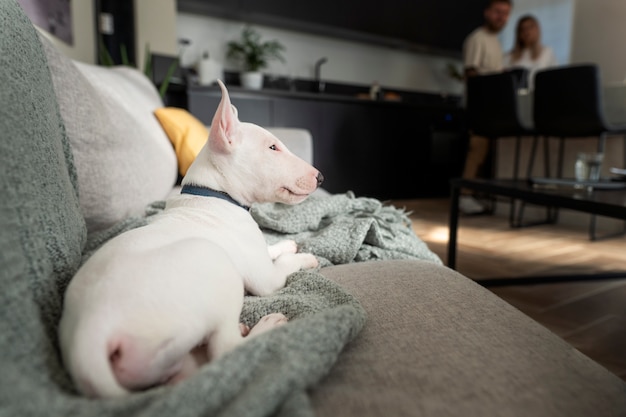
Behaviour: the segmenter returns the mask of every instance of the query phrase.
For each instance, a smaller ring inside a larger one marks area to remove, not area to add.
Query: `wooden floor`
[[[620,237],[590,242],[587,228],[588,222],[579,226],[549,225],[510,229],[506,215],[461,216],[459,223],[457,258],[457,270],[472,279],[558,274],[578,274],[596,271],[626,271],[626,237]],[[526,285],[489,287],[490,290],[563,338],[575,347],[626,381],[626,278],[621,279]],[[449,203],[448,199],[422,199],[418,200],[394,200],[390,204],[410,211],[414,230],[445,263],[447,251]]]

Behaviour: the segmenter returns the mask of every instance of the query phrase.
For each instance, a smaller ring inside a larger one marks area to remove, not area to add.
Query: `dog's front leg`
[[[288,253],[295,254],[297,251],[297,245],[295,241],[286,239],[279,242],[273,245],[268,245],[268,252],[271,259],[274,260],[278,258],[281,254]]]
[[[298,271],[302,269],[308,269],[317,267],[319,263],[317,259],[313,254],[307,253],[297,253],[297,245],[295,241],[291,240],[284,240],[268,247],[268,251],[273,261],[275,276],[280,276],[284,286],[284,279],[290,274]]]
[[[278,275],[285,277],[294,272],[304,269],[316,268],[319,264],[317,259],[313,254],[307,253],[283,253],[273,261],[274,266]]]
[[[316,268],[320,264],[315,256],[309,253],[283,253],[272,261],[266,257],[265,262],[261,262],[254,271],[245,277],[245,289],[249,294],[257,296],[264,296],[269,295],[284,287],[286,282],[287,276],[302,269]]]

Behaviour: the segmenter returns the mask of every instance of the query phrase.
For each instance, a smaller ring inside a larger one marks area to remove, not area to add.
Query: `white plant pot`
[[[263,84],[263,76],[262,72],[241,72],[240,77],[242,87],[257,90],[262,88]]]

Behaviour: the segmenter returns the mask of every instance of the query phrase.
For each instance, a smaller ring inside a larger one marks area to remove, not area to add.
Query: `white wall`
[[[135,16],[136,46],[138,67],[143,68],[145,48],[147,44],[152,53],[157,53],[169,55],[178,55],[178,45],[176,35],[176,0],[135,0]]]
[[[573,45],[572,56],[572,62],[595,62],[601,67],[604,83],[623,82],[626,77],[626,57],[624,45],[626,41],[626,0],[576,0],[576,9],[572,41]]]
[[[147,43],[152,52],[174,55],[178,54],[176,32],[176,0],[135,0],[136,47],[139,69],[143,67],[144,49]],[[96,45],[95,8],[93,0],[75,0],[70,2],[74,34],[74,45],[69,45],[44,31],[39,30],[45,35],[65,54],[73,59],[83,62],[90,63],[96,63]]]

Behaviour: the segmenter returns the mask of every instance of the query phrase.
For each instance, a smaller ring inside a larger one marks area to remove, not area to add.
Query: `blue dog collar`
[[[196,186],[192,185],[184,185],[181,190],[181,194],[188,194],[200,196],[210,197],[214,197],[222,199],[242,208],[247,211],[249,211],[250,207],[241,204],[235,200],[228,194],[222,191],[218,191],[207,187]]]

